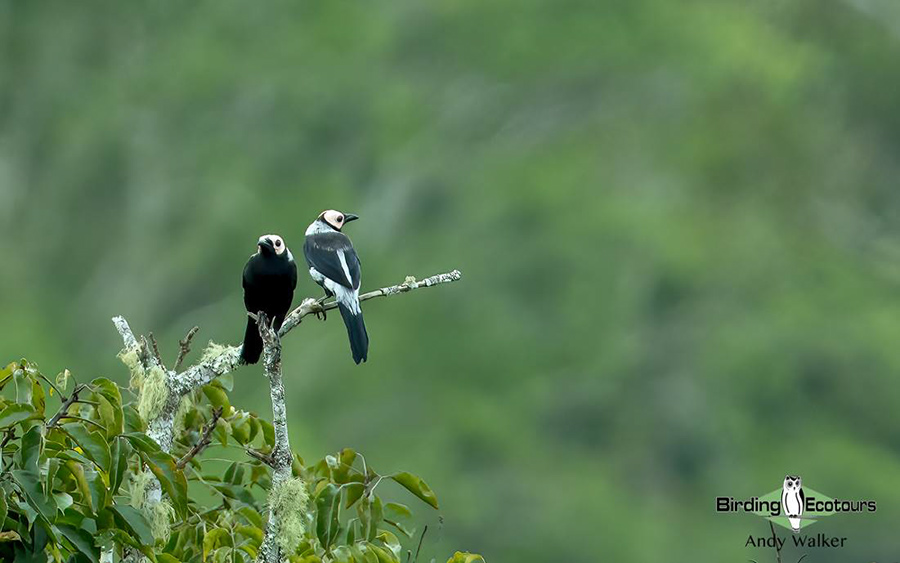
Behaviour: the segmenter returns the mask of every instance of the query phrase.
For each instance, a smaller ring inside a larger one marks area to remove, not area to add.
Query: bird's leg
[[[324,296],[316,301],[316,304],[319,306],[320,310],[316,311],[315,314],[316,318],[320,320],[327,320],[327,315],[326,311],[322,308],[323,304],[330,296],[327,291]]]

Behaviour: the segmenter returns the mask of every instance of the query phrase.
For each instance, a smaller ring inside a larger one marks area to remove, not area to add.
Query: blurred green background
[[[286,341],[285,364],[292,446],[309,459],[350,445],[383,472],[404,469],[419,473],[438,492],[443,518],[425,540],[429,554],[468,549],[496,562],[697,561],[775,561],[772,551],[744,548],[747,536],[767,533],[767,523],[751,515],[714,513],[716,495],[747,497],[772,491],[789,472],[831,497],[878,500],[877,514],[832,516],[810,530],[849,538],[843,550],[811,550],[807,561],[886,561],[900,552],[895,529],[900,515],[900,205],[900,7],[890,0],[698,1],[461,0],[428,2],[0,2],[0,364],[25,355],[51,374],[68,367],[77,375],[126,378],[110,316],[123,313],[138,332],[154,331],[169,358],[189,326],[201,325],[198,341],[238,342],[245,326],[239,274],[260,233],[280,232],[299,258],[304,228],[324,208],[360,214],[348,230],[362,259],[364,289],[459,268],[462,282],[364,306],[371,342],[369,363],[354,367],[338,316],[304,322]],[[269,416],[267,389],[258,367],[236,371],[234,403]],[[320,290],[303,275],[296,300]],[[785,562],[803,554],[788,547]]]

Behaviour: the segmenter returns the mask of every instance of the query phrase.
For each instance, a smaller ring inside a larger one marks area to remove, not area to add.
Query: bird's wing
[[[251,284],[252,272],[252,264],[256,256],[256,255],[250,257],[243,270],[242,277],[242,286],[244,294],[244,304],[248,311],[259,310],[259,299],[257,295],[254,295],[252,291],[248,292],[248,288]]]
[[[298,277],[296,262],[291,258],[290,263],[291,267],[290,272],[290,285],[292,290],[295,290],[297,285]]]
[[[338,232],[311,235],[306,237],[304,248],[304,253],[307,263],[332,281],[350,289],[358,289],[360,281],[360,270],[358,258],[350,240],[346,235]]]

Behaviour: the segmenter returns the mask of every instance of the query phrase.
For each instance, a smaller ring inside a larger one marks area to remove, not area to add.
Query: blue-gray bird
[[[360,273],[360,262],[350,239],[341,232],[344,225],[358,218],[356,215],[332,210],[325,210],[306,229],[305,236],[304,253],[312,279],[324,289],[327,297],[334,296],[347,330],[354,363],[366,362],[369,342],[359,301]]]

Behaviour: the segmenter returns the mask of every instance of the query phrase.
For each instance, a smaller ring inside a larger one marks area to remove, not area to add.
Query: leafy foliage
[[[275,435],[269,422],[229,404],[230,376],[223,377],[197,392],[183,404],[183,428],[170,455],[145,433],[134,402],[122,402],[125,391],[104,377],[80,384],[67,371],[52,382],[33,363],[23,360],[0,369],[0,489],[0,560],[100,562],[101,550],[113,547],[120,555],[125,547],[137,548],[151,561],[166,563],[181,561],[247,562],[254,560],[263,540],[269,508],[286,515],[278,541],[292,562],[335,562],[398,563],[413,554],[415,540],[410,507],[382,500],[377,487],[388,478],[398,482],[430,508],[437,509],[437,498],[421,478],[406,472],[380,475],[356,452],[348,448],[308,465],[298,456],[293,457],[293,478],[273,489],[269,470],[262,460],[272,453]],[[219,449],[239,452],[239,459],[227,461],[205,454],[177,463],[194,445],[217,407],[225,409],[214,430]],[[457,553],[450,561],[482,561],[476,556]],[[47,395],[60,400],[58,411],[47,411]],[[68,395],[63,395],[71,377],[75,384]]]

